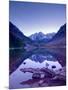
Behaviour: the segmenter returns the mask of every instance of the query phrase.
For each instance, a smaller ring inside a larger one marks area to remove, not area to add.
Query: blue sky
[[[60,26],[61,26],[66,23],[66,5],[64,4],[55,4],[41,3],[37,3],[25,2],[21,1],[23,2],[15,1],[10,1],[9,12],[9,20],[14,24],[27,36],[28,36],[34,33],[38,32],[42,32],[46,34],[46,33],[57,32],[59,30]]]

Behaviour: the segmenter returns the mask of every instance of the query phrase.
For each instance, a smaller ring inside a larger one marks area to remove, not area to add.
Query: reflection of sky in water
[[[51,61],[47,61],[46,59],[43,63],[36,62],[29,59],[25,59],[27,60],[23,61],[27,63],[25,65],[22,63],[18,69],[10,76],[10,83],[9,81],[10,85],[9,83],[11,89],[12,88],[18,88],[31,87],[27,85],[23,85],[19,84],[23,81],[24,81],[28,80],[32,78],[32,74],[27,72],[28,73],[24,73],[19,70],[22,68],[30,68],[28,67],[37,68],[41,68],[46,66],[46,61],[49,65],[50,70],[52,65],[56,65],[56,69],[55,70],[59,69],[60,67],[61,69],[61,65],[56,61],[55,62]]]

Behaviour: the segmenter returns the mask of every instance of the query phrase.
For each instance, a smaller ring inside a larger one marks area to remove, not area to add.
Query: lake
[[[56,57],[58,57],[58,54],[57,54],[53,52],[53,53],[43,49],[41,49],[37,50],[33,51],[33,52],[28,58],[24,59],[24,60],[19,67],[20,68],[15,69],[17,70],[15,71],[10,75],[9,80],[9,87],[10,89],[23,88],[38,87],[38,83],[37,85],[38,79],[37,81],[32,79],[32,73],[27,72],[25,73],[20,71],[20,69],[25,68],[41,68],[46,67],[46,64],[48,64],[48,68],[52,70],[52,69],[55,71],[62,68],[61,64],[59,63]],[[55,65],[57,67],[53,69],[52,67],[53,66]],[[64,57],[62,53],[59,54],[62,55]],[[43,85],[46,86],[48,85]],[[26,83],[23,83],[24,82]]]

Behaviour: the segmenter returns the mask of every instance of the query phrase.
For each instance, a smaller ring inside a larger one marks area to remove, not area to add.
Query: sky
[[[43,32],[44,34],[48,33],[57,32],[62,25],[66,23],[66,5],[64,4],[57,4],[41,3],[37,3],[33,2],[35,3],[30,2],[16,1],[10,1],[9,6],[9,20],[21,30],[26,36],[30,36],[30,35],[35,33],[38,32]]]

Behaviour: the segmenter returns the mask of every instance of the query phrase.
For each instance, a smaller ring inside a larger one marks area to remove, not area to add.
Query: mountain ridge
[[[41,41],[43,40],[44,41],[51,39],[55,34],[53,31],[53,33],[49,33],[45,34],[41,32],[37,32],[39,33],[35,33],[29,36],[29,38],[33,40],[34,41],[38,41],[36,42]]]

